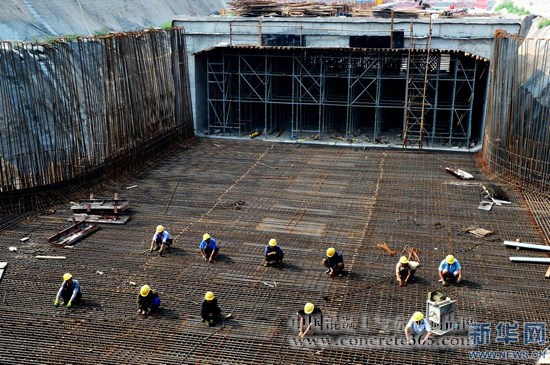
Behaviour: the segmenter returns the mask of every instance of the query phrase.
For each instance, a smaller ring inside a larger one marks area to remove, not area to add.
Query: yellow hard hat
[[[277,246],[277,242],[276,240],[272,238],[271,240],[270,238],[269,245],[270,246],[272,247]]]
[[[163,232],[164,231],[164,227],[162,225],[158,225],[156,229],[156,232],[159,233]]]
[[[205,293],[205,297],[204,298],[209,301],[214,299],[214,293],[210,291],[209,291]]]
[[[204,233],[203,236],[203,240],[206,240],[211,238],[211,237],[208,233]]]
[[[140,290],[140,294],[142,297],[146,297],[149,293],[151,289],[148,285],[143,285]]]
[[[70,280],[72,278],[72,274],[68,273],[65,273],[63,276],[63,280],[66,281]]]
[[[334,256],[334,255],[336,251],[333,247],[329,248],[327,250],[327,256],[330,257]]]
[[[424,317],[423,313],[421,312],[415,312],[412,317],[413,320],[415,321],[419,321],[423,319]]]
[[[306,303],[304,307],[304,311],[306,314],[310,314],[312,313],[314,309],[314,305],[313,304],[308,302],[309,303]]]
[[[406,264],[410,262],[409,261],[405,256],[401,256],[400,260],[398,261],[402,264]]]
[[[450,256],[449,254],[446,258],[446,262],[449,264],[453,264],[455,261],[455,260],[454,256],[450,254]]]

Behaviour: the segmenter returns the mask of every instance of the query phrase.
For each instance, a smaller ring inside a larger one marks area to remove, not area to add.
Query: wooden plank
[[[546,278],[550,278],[550,266],[549,266],[546,272],[545,276]]]
[[[510,247],[516,247],[524,249],[528,249],[533,250],[550,252],[550,246],[546,245],[542,245],[530,243],[524,243],[513,241],[504,241],[504,245]]]
[[[59,260],[66,259],[66,257],[64,256],[52,256],[42,255],[38,255],[34,257],[37,259],[48,259]]]

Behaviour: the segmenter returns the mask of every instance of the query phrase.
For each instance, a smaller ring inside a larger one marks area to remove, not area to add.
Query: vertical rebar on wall
[[[523,184],[536,187],[545,193],[550,193],[550,131],[548,124],[550,117],[550,65],[548,61],[550,57],[550,39],[525,39],[499,31],[495,35],[495,41],[491,71],[492,76],[488,94],[486,124],[483,153],[488,165],[495,171],[518,181]]]
[[[70,182],[75,179],[81,179],[100,170],[116,174],[138,168],[152,152],[179,139],[192,138],[193,130],[183,29],[175,28],[168,31],[158,30],[120,34],[96,38],[80,38],[75,41],[58,40],[49,44],[1,43],[0,55],[0,192],[8,192]]]

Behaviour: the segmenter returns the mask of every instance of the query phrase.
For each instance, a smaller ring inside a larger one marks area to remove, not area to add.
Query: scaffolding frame
[[[264,131],[264,138],[281,129],[289,130],[289,139],[296,139],[306,135],[323,135],[335,133],[345,140],[352,141],[360,136],[376,141],[386,133],[400,133],[404,147],[413,140],[420,146],[438,144],[467,147],[473,132],[472,122],[475,96],[482,97],[483,93],[475,93],[479,83],[485,81],[479,74],[481,68],[483,74],[488,66],[488,60],[454,50],[440,50],[427,47],[420,49],[366,49],[348,48],[328,49],[296,47],[227,46],[206,51],[207,106],[207,133],[237,136],[243,136],[254,131]]]

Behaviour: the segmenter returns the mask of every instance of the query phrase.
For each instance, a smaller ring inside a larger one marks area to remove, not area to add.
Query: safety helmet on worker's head
[[[446,262],[449,264],[453,264],[455,261],[455,259],[453,255],[452,254],[448,254],[450,255],[446,256]]]
[[[140,290],[140,294],[142,297],[146,297],[149,293],[151,289],[148,285],[143,285]]]
[[[405,264],[409,263],[409,259],[408,261],[407,257],[403,256],[402,255],[399,261],[401,264]]]
[[[208,233],[204,233],[203,236],[203,240],[206,240],[211,238],[211,237]]]
[[[156,229],[156,232],[159,233],[163,232],[164,231],[164,227],[162,225],[158,225]]]
[[[306,314],[310,314],[312,313],[314,309],[314,305],[312,303],[308,302],[309,303],[306,303],[304,307],[304,311]]]
[[[205,300],[209,301],[214,299],[214,293],[210,291],[209,291],[205,293]]]
[[[423,313],[421,312],[415,312],[412,317],[413,320],[415,321],[419,321],[423,319],[424,317]]]
[[[271,240],[270,238],[269,245],[270,246],[272,247],[277,246],[277,242],[273,237]]]
[[[327,249],[327,256],[329,257],[333,257],[336,251],[333,247],[331,247]]]
[[[72,278],[72,274],[68,273],[65,273],[63,276],[63,280],[66,281],[70,280]]]

